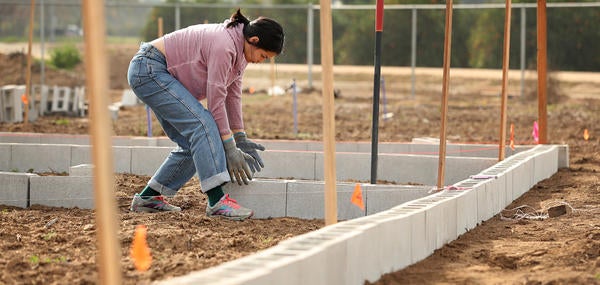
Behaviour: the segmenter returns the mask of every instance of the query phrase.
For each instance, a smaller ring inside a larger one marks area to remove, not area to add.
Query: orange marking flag
[[[510,147],[513,151],[515,150],[514,139],[514,124],[511,124],[510,129]]]
[[[24,105],[28,105],[28,98],[26,94],[23,94],[21,97],[21,99]]]
[[[149,248],[147,244],[146,237],[147,230],[145,225],[137,225],[136,228],[130,254],[135,266],[138,271],[147,271],[150,267],[152,260]]]
[[[585,141],[586,139],[586,142],[589,138],[589,133],[588,129],[584,129],[584,132],[583,137]]]
[[[351,198],[351,202],[362,210],[366,209],[365,208],[363,200],[361,187],[360,183],[356,183],[354,191]]]

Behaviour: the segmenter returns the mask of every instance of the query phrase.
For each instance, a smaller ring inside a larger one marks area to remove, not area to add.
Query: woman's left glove
[[[231,178],[231,182],[235,182],[237,180],[238,185],[242,185],[242,182],[247,185],[249,180],[252,180],[252,174],[250,171],[247,161],[254,159],[251,156],[245,153],[235,145],[233,138],[229,138],[223,142],[227,163],[228,170]]]
[[[238,132],[234,134],[234,138],[236,142],[236,146],[244,152],[250,155],[253,159],[249,160],[249,159],[246,160],[249,166],[253,173],[261,170],[261,168],[264,168],[264,164],[262,160],[257,151],[257,150],[264,151],[265,147],[262,145],[254,142],[248,139],[245,132]]]

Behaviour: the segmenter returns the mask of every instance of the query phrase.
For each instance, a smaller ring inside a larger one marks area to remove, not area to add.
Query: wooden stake
[[[82,1],[82,12],[84,23],[86,80],[86,89],[90,94],[90,132],[92,143],[92,157],[94,165],[94,184],[97,237],[99,250],[98,254],[99,284],[121,284],[121,264],[120,243],[117,237],[117,227],[119,223],[117,216],[114,185],[113,156],[111,142],[111,134],[109,112],[107,111],[108,105],[108,89],[109,85],[105,42],[104,1]]]
[[[437,188],[442,189],[444,185],[445,164],[446,150],[446,121],[448,106],[448,98],[449,76],[451,57],[452,20],[452,12],[453,2],[452,0],[448,0],[446,4],[446,10],[445,33],[444,44],[443,67],[443,82],[442,93],[441,124],[439,148],[439,154],[438,175]]]
[[[158,37],[162,37],[163,35],[163,19],[164,18],[160,17],[158,19]]]
[[[546,0],[537,0],[537,46],[538,50],[537,55],[538,89],[538,111],[539,133],[539,143],[544,144],[548,143],[547,126],[547,28],[546,5]]]
[[[24,124],[27,125],[29,121],[29,104],[31,97],[30,92],[31,94],[31,69],[32,47],[33,34],[34,22],[35,0],[31,0],[30,11],[29,31],[28,48],[27,64],[26,73],[26,85],[25,98],[26,98],[24,106]]]
[[[507,117],[507,102],[508,96],[507,92],[508,84],[509,57],[510,53],[510,37],[511,15],[511,0],[506,0],[505,17],[504,35],[503,58],[502,83],[501,114],[500,139],[499,152],[499,161],[504,160],[505,156],[506,133]]]
[[[324,163],[325,193],[325,224],[329,225],[337,223],[337,204],[336,181],[335,141],[334,97],[333,84],[333,57],[331,5],[329,0],[321,0],[320,5],[320,29],[322,76],[323,116],[323,131],[324,153],[325,158]]]

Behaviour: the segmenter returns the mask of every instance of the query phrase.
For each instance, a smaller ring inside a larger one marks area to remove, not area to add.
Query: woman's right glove
[[[251,155],[253,159],[247,161],[248,164],[253,173],[258,172],[256,171],[261,171],[261,168],[264,168],[264,164],[262,160],[257,151],[257,150],[264,151],[265,147],[262,145],[254,142],[248,139],[245,132],[238,132],[234,134],[235,143],[237,147],[247,154]]]
[[[237,180],[238,185],[242,185],[242,180],[247,186],[249,180],[252,180],[252,174],[250,170],[246,161],[254,161],[254,158],[248,154],[245,153],[237,147],[233,137],[232,137],[224,141],[223,142],[227,163],[228,170],[233,183]]]

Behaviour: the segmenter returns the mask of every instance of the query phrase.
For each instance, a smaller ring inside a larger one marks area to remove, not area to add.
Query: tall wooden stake
[[[322,77],[323,115],[323,123],[324,161],[325,195],[325,224],[329,225],[337,223],[337,204],[336,181],[335,137],[334,99],[333,82],[333,57],[331,4],[329,0],[321,0],[320,5],[320,29]]]
[[[117,237],[119,221],[117,217],[114,186],[113,156],[111,142],[111,134],[107,95],[109,83],[105,42],[104,1],[93,1],[81,0],[84,24],[86,75],[86,88],[90,93],[90,131],[92,142],[92,157],[94,165],[94,190],[97,236],[99,250],[98,255],[99,284],[121,284],[121,264],[120,243]]]
[[[28,51],[27,61],[26,76],[26,89],[25,93],[24,112],[24,124],[27,125],[29,121],[29,104],[31,96],[31,64],[32,52],[33,30],[34,26],[35,6],[35,0],[31,0],[30,5],[30,15],[29,28]]]
[[[161,17],[159,17],[157,22],[158,28],[157,26],[158,31],[157,33],[158,37],[162,37],[163,35],[163,18]]]
[[[507,92],[508,84],[509,57],[510,51],[510,37],[511,15],[511,0],[506,0],[505,17],[504,35],[503,58],[502,85],[501,112],[500,140],[499,151],[499,161],[504,160],[505,156],[506,133],[507,117],[507,102],[508,96]]]
[[[371,157],[371,184],[376,184],[377,178],[378,150],[378,136],[379,110],[381,78],[381,48],[383,25],[384,0],[376,0],[376,15],[375,34],[376,38],[375,45],[374,81],[373,96],[372,130]]]
[[[442,189],[444,184],[446,148],[446,122],[448,106],[449,70],[450,72],[451,54],[452,22],[452,13],[453,1],[449,0],[446,3],[446,10],[445,33],[444,44],[443,67],[443,84],[442,91],[441,124],[440,132],[439,151],[438,177],[437,186],[438,189]]]
[[[538,106],[539,140],[540,145],[548,143],[547,126],[547,28],[546,5],[546,0],[538,0],[537,3],[537,66],[538,78]]]

